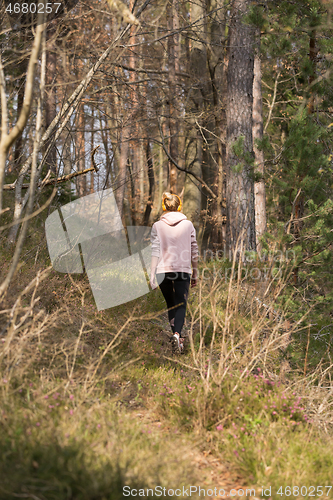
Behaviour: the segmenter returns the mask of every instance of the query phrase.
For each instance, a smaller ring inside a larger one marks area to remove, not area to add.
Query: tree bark
[[[262,150],[259,150],[256,144],[256,140],[262,140],[263,134],[262,94],[261,83],[261,70],[260,47],[260,32],[257,35],[258,45],[257,43],[254,65],[253,94],[253,146],[256,164],[256,171],[261,177],[259,181],[255,183],[254,189],[255,195],[255,209],[256,231],[256,239],[258,247],[258,251],[260,251],[260,239],[266,231],[266,197],[264,175],[264,155]]]
[[[222,249],[222,244],[225,239],[225,204],[224,200],[225,188],[226,140],[226,107],[227,85],[228,49],[226,42],[227,17],[224,0],[214,0],[211,4],[211,10],[216,9],[216,13],[211,22],[210,32],[211,46],[208,52],[208,63],[212,92],[212,98],[215,111],[214,114],[213,130],[216,135],[215,139],[214,156],[215,161],[212,165],[215,174],[213,183],[217,194],[217,198],[211,202],[211,216],[212,222],[211,241],[212,249],[216,251]],[[218,47],[218,51],[213,48]]]
[[[177,96],[178,90],[177,86],[176,75],[179,71],[179,35],[177,31],[179,30],[179,21],[176,0],[170,0],[168,7],[168,27],[171,34],[168,39],[168,65],[169,69],[168,73],[169,87],[169,132],[170,136],[169,143],[169,152],[171,157],[178,163],[178,138],[179,132],[177,111],[178,105],[178,100]],[[169,161],[170,193],[177,193],[177,168]]]
[[[55,84],[56,82],[57,60],[52,40],[48,45],[46,64],[46,88],[45,111],[45,128],[47,129],[57,115],[56,104],[56,88]],[[45,151],[51,143],[51,147],[45,161],[46,167],[56,174],[57,170],[57,162],[56,147],[52,137],[45,143]],[[55,36],[55,28],[53,27],[48,33],[48,40]]]
[[[94,149],[94,124],[95,120],[94,111],[94,107],[91,107],[91,139],[90,143],[91,151],[95,150]],[[90,176],[89,190],[90,194],[94,193],[95,189],[94,188],[94,176],[95,172],[96,171],[92,170]],[[93,167],[93,156],[91,159],[91,167]]]
[[[202,144],[203,140],[197,125],[197,118],[202,112],[204,104],[203,99],[205,80],[207,77],[207,56],[205,46],[203,42],[205,37],[202,18],[204,18],[205,8],[202,0],[199,0],[191,5],[191,23],[199,22],[195,27],[199,40],[192,40],[191,42],[188,72],[191,76],[191,86],[189,90],[188,105],[186,112],[187,130],[187,136],[185,154],[185,169],[190,171],[199,177],[202,177]],[[195,181],[191,175],[186,173],[184,189],[184,201],[183,210],[187,217],[191,220],[195,227],[197,232],[199,231],[201,206],[202,200],[201,191],[199,182]],[[202,118],[198,118],[200,122]]]
[[[227,248],[233,252],[239,249],[241,244],[245,250],[256,250],[255,223],[253,168],[249,157],[253,156],[252,127],[254,44],[254,29],[244,23],[243,19],[248,10],[249,0],[235,0],[231,14],[229,37],[229,44],[230,50],[228,68],[228,83],[226,116],[227,120],[227,180],[226,193],[227,215]],[[243,152],[237,155],[233,147],[236,140],[243,137]]]
[[[131,206],[132,222],[135,226],[142,219],[144,191],[143,180],[142,142],[140,138],[139,117],[140,108],[139,101],[139,94],[140,84],[136,81],[138,80],[136,70],[139,57],[134,48],[129,49],[128,65],[130,70],[129,72],[130,100],[131,129],[130,153],[132,158],[131,175],[131,183],[133,183],[133,188],[131,198]],[[136,29],[133,25],[130,32],[130,38],[129,43],[135,47],[137,40],[135,33]],[[134,5],[134,1],[130,0],[129,5],[131,12]]]
[[[119,158],[119,166],[117,179],[115,189],[115,196],[117,203],[119,214],[122,219],[124,215],[124,204],[126,183],[127,167],[129,148],[129,143],[131,132],[131,127],[129,124],[125,124],[122,129],[121,140],[121,148]]]
[[[153,160],[149,140],[146,143],[146,154],[148,170],[149,192],[148,199],[143,219],[143,225],[146,226],[148,225],[151,212],[154,201],[155,183],[154,171],[153,166]]]
[[[21,112],[23,106],[24,96],[24,83],[25,75],[27,68],[27,62],[25,59],[19,63],[19,72],[24,75],[19,81],[19,85],[17,93],[17,120]],[[19,166],[22,161],[23,153],[23,146],[22,133],[18,138],[15,143],[14,159],[12,169],[10,165],[10,171],[17,173],[19,172]],[[23,33],[19,35],[24,39],[24,35]]]
[[[76,163],[78,171],[82,171],[85,170],[85,120],[84,103],[82,102],[78,109],[77,118],[76,143]],[[85,176],[79,176],[76,181],[76,187],[78,196],[81,197],[85,195],[87,191],[87,181]]]

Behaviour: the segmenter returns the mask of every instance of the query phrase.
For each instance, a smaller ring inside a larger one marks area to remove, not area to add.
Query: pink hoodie
[[[156,273],[177,272],[185,272],[191,274],[191,262],[198,260],[198,248],[195,229],[191,221],[189,221],[185,215],[179,212],[166,212],[161,216],[160,220],[153,224],[151,232],[152,256],[159,257]]]

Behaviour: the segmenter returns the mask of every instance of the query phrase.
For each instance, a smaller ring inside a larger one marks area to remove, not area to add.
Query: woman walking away
[[[184,339],[181,334],[185,318],[187,301],[190,282],[192,288],[197,284],[198,274],[197,266],[198,260],[198,248],[195,229],[193,225],[181,211],[181,199],[176,195],[165,192],[162,197],[162,205],[163,213],[160,219],[152,227],[151,236],[152,250],[151,273],[150,283],[153,290],[157,288],[156,281],[158,283],[167,304],[169,321],[173,334],[172,341],[174,349],[183,352],[184,347],[183,343]],[[191,263],[194,271],[191,278]]]

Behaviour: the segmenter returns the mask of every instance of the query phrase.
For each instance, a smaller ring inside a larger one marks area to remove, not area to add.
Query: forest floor
[[[217,492],[217,495],[213,494],[208,496],[215,500],[219,498],[227,498],[233,495],[241,499],[258,500],[261,490],[252,485],[248,485],[242,476],[231,464],[222,460],[214,455],[210,449],[206,450],[202,450],[191,440],[187,445],[186,451],[183,451],[183,457],[192,464],[194,476],[198,479],[199,483],[196,487],[200,487],[206,491],[211,490]],[[145,408],[138,407],[129,412],[132,419],[139,419],[142,425],[148,428],[155,427],[162,435],[167,442],[170,441],[170,435],[177,435],[179,442],[179,447],[184,446],[184,440],[180,431],[177,430],[166,421],[162,420]],[[255,493],[257,489],[259,496],[253,496],[249,493]],[[248,489],[248,495],[245,494]],[[207,495],[202,495],[203,498]]]
[[[229,498],[236,495],[239,499],[258,500],[261,492],[261,488],[249,484],[233,464],[214,453],[198,436],[185,434],[167,419],[160,416],[153,406],[146,399],[144,403],[136,400],[136,384],[126,383],[124,390],[120,382],[118,386],[119,405],[129,414],[131,419],[139,420],[140,424],[145,428],[150,429],[155,428],[166,442],[170,442],[171,447],[176,444],[176,449],[181,450],[182,458],[191,463],[194,476],[199,483],[193,487],[193,492],[199,491],[199,485],[207,493],[210,489],[212,494],[199,494],[203,498],[209,497],[213,500],[220,498]],[[154,350],[161,360],[167,360],[174,359],[175,363],[183,361],[183,356],[173,352],[171,344],[171,331],[169,327],[166,312],[153,322],[161,328],[152,340],[148,332],[140,337],[141,342],[148,344],[153,340]],[[185,324],[183,335],[185,335],[185,352],[189,352],[189,343],[188,339],[189,331]]]
[[[0,414],[0,477],[0,500],[27,498],[34,500],[116,500],[143,494],[159,486],[167,490],[163,497],[270,499],[303,498],[332,499],[331,473],[333,469],[332,436],[333,411],[328,368],[324,363],[306,377],[288,363],[292,331],[285,331],[285,324],[253,308],[250,295],[235,285],[231,292],[223,283],[213,283],[191,290],[184,332],[187,336],[185,354],[173,354],[169,340],[171,334],[162,294],[157,290],[128,304],[97,312],[87,277],[63,275],[52,270],[44,276],[31,264],[29,255],[15,276],[3,307],[0,331],[6,332],[0,344],[0,390],[2,407]],[[228,335],[224,341],[223,332],[228,310],[230,321]],[[234,305],[232,312],[227,297],[231,293]]]

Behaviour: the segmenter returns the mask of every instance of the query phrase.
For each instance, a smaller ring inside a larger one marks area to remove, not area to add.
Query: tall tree
[[[244,22],[244,17],[248,12],[250,0],[235,0],[232,7],[229,34],[229,48],[227,107],[226,111],[227,123],[227,182],[226,193],[227,215],[227,246],[231,251],[235,251],[238,243],[243,242],[245,250],[256,250],[254,193],[253,158],[252,123],[253,89],[254,48],[254,28]]]
[[[171,157],[177,162],[178,160],[178,143],[179,139],[178,112],[178,95],[177,74],[179,71],[179,24],[178,5],[177,0],[169,0],[167,11],[168,11],[168,27],[169,31],[168,44],[168,72],[169,94],[168,103],[169,101],[169,152]],[[169,159],[169,168],[170,190],[172,192],[177,193],[177,170],[174,164]]]
[[[225,209],[224,194],[225,190],[224,181],[225,175],[226,145],[226,113],[227,79],[228,56],[229,54],[226,35],[228,28],[228,3],[223,0],[210,0],[210,8],[215,14],[208,13],[208,21],[207,32],[209,36],[209,41],[207,49],[207,58],[211,87],[211,106],[213,110],[212,117],[208,125],[210,138],[210,154],[209,161],[212,174],[212,178],[210,182],[214,188],[217,197],[208,205],[211,222],[210,228],[211,234],[210,244],[213,250],[220,250],[225,240],[225,225],[223,225]]]
[[[191,21],[194,25],[195,33],[198,35],[191,40],[190,53],[187,69],[191,77],[191,85],[187,90],[188,93],[186,115],[186,124],[185,165],[186,169],[202,178],[202,138],[197,123],[201,121],[201,117],[204,107],[204,100],[203,98],[205,83],[207,76],[207,59],[205,41],[204,21],[205,13],[203,0],[199,0],[191,4]],[[201,206],[201,187],[197,181],[188,173],[185,178],[184,195],[184,212],[194,224],[197,231],[199,231]]]
[[[55,118],[57,113],[56,106],[56,86],[57,62],[55,42],[56,36],[56,29],[53,22],[51,27],[49,27],[47,31],[48,45],[46,65],[46,85],[45,92],[46,90],[45,109],[45,128],[47,129]],[[56,174],[57,168],[57,163],[56,146],[53,142],[53,137],[51,137],[49,141],[46,143],[45,148],[51,145],[49,152],[45,161],[46,167]]]

